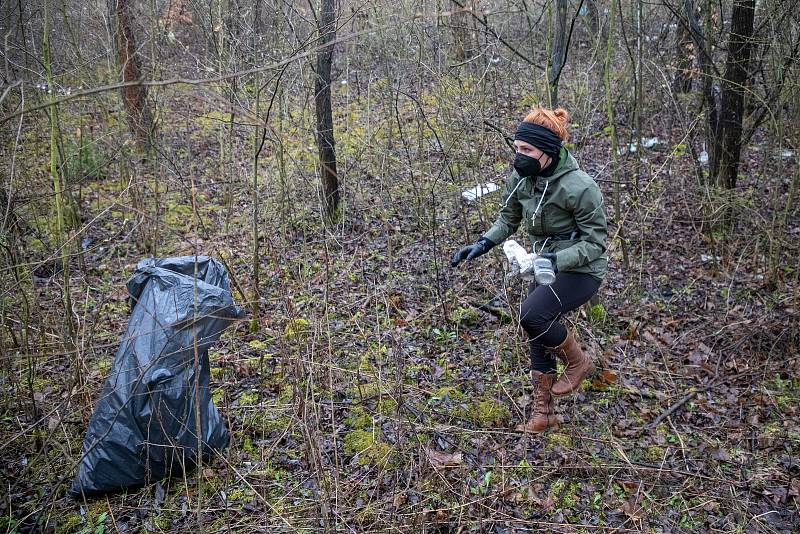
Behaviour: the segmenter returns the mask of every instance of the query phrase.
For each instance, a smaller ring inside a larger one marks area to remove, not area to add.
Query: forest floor
[[[321,531],[366,532],[522,532],[534,529],[555,532],[796,532],[800,525],[800,444],[797,280],[789,269],[780,284],[768,283],[758,250],[746,237],[758,224],[740,221],[736,231],[703,234],[691,189],[694,170],[678,133],[660,131],[661,144],[647,153],[649,173],[635,196],[624,188],[621,201],[629,266],[625,267],[619,239],[613,240],[609,275],[600,291],[603,305],[574,312],[567,321],[601,369],[577,393],[557,402],[560,429],[532,437],[513,430],[529,414],[533,388],[526,372],[526,340],[516,321],[522,283],[506,280],[500,250],[456,270],[447,265],[451,252],[478,236],[494,217],[498,194],[467,205],[459,196],[481,176],[502,180],[509,158],[499,137],[469,174],[457,172],[431,139],[404,141],[422,123],[413,104],[399,110],[409,130],[395,128],[389,139],[365,132],[354,100],[340,138],[344,204],[341,223],[326,227],[320,220],[309,132],[286,131],[299,148],[288,152],[288,179],[275,162],[264,167],[260,196],[261,255],[257,329],[248,318],[230,327],[210,353],[213,396],[231,431],[231,445],[201,469],[120,494],[78,502],[65,497],[90,415],[128,321],[125,283],[146,251],[146,207],[155,202],[154,183],[160,180],[161,223],[159,256],[224,253],[238,283],[249,292],[253,282],[250,185],[246,179],[221,180],[213,113],[202,115],[176,93],[174,115],[163,113],[164,146],[176,147],[157,178],[142,165],[126,172],[112,150],[107,171],[80,183],[82,258],[73,260],[72,297],[78,327],[76,351],[67,353],[58,333],[61,276],[40,261],[29,288],[39,308],[34,325],[38,357],[20,358],[2,374],[0,470],[10,507],[0,515],[0,530],[70,532],[197,532],[201,521],[205,532]],[[607,138],[586,136],[574,148],[577,160],[595,175],[608,158]],[[46,243],[29,236],[25,244],[30,255]],[[768,195],[745,180],[743,196]],[[609,181],[601,182],[611,215],[613,194]],[[40,133],[32,125],[22,138],[32,144]],[[193,214],[190,198],[194,187],[198,208]]]

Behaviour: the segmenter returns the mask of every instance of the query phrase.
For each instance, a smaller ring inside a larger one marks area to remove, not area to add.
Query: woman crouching
[[[520,431],[539,432],[558,425],[554,410],[554,396],[569,394],[579,387],[583,378],[592,370],[592,363],[560,320],[561,316],[585,303],[597,292],[607,270],[606,238],[607,224],[602,194],[594,180],[580,169],[575,159],[563,145],[568,138],[568,113],[562,108],[554,110],[534,108],[519,125],[514,138],[516,154],[513,171],[507,179],[498,218],[491,228],[475,243],[457,250],[450,263],[453,267],[482,255],[517,231],[522,223],[536,253],[550,259],[556,272],[555,281],[550,285],[533,285],[521,307],[520,322],[529,339],[532,377],[538,383],[532,416],[528,422],[517,427]],[[565,364],[564,372],[556,378],[557,363],[555,357],[561,358]]]

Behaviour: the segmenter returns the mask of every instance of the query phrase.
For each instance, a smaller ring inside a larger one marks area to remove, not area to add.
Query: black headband
[[[521,122],[517,129],[514,139],[526,142],[532,145],[553,158],[557,158],[562,144],[562,139],[551,130],[543,126],[528,122]]]

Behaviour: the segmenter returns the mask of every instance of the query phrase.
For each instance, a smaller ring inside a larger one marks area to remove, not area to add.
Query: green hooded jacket
[[[501,198],[501,207],[496,223],[482,236],[497,244],[501,243],[515,232],[522,223],[537,253],[548,252],[556,253],[556,265],[559,272],[588,273],[601,281],[605,276],[608,262],[606,253],[607,225],[605,207],[601,192],[595,181],[578,167],[576,160],[566,149],[562,147],[559,164],[551,177],[535,177],[521,179],[515,170],[506,180],[506,187]],[[553,239],[553,236],[571,237],[571,233],[574,239]]]

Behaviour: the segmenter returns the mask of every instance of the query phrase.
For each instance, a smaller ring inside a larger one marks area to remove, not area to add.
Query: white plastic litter
[[[794,154],[794,152],[792,150],[788,149],[783,149],[781,155],[784,158],[791,158]]]
[[[533,266],[536,255],[532,253],[528,253],[520,244],[513,240],[506,240],[503,244],[503,250],[511,267],[511,271],[508,276],[511,277],[518,275],[524,280],[534,280],[534,275]]]
[[[462,198],[469,202],[476,200],[476,199],[496,191],[500,188],[497,184],[490,182],[475,187],[462,192]]]
[[[626,152],[636,153],[640,144],[642,148],[648,149],[653,147],[659,143],[659,137],[653,137],[651,138],[641,138],[639,142],[635,141],[629,144],[627,147],[623,146],[618,148],[617,151],[618,155],[622,155]]]
[[[658,137],[654,137],[650,138],[641,138],[641,146],[644,148],[651,148],[656,145],[659,141]]]
[[[700,163],[704,165],[708,163],[709,159],[708,151],[704,150],[699,154],[699,155],[698,159]]]

